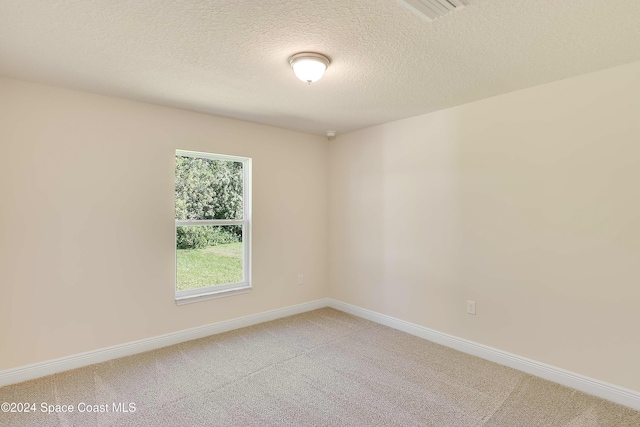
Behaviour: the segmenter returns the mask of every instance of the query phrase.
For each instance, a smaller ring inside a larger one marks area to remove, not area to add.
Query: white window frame
[[[175,298],[177,305],[209,299],[249,292],[252,288],[251,281],[251,175],[252,166],[251,158],[226,155],[182,150],[176,150],[175,156],[199,158],[227,161],[239,162],[243,164],[243,218],[239,220],[175,220],[174,238],[175,262],[175,279],[174,284]],[[243,252],[243,281],[239,282],[179,291],[177,287],[177,230],[179,226],[192,226],[196,225],[241,225],[243,230],[242,234]],[[174,190],[174,208],[175,206],[175,188]]]

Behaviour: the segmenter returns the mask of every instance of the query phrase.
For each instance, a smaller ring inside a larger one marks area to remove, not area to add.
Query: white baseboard
[[[623,388],[559,368],[535,361],[484,345],[444,333],[369,310],[329,298],[328,306],[341,311],[405,332],[454,349],[549,380],[557,383],[640,411],[640,393],[632,390]]]
[[[110,360],[172,345],[260,323],[309,311],[329,306],[327,298],[247,316],[163,335],[124,344],[73,355],[17,368],[0,371],[0,387],[62,372]]]
[[[330,307],[419,337],[475,356],[537,376],[640,411],[640,393],[519,356],[500,350],[359,307],[329,298],[325,298],[309,302],[172,333],[52,360],[11,369],[0,371],[0,387],[98,363],[228,331],[321,308]]]

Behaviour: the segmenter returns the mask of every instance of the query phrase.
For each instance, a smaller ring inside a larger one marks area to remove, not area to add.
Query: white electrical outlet
[[[476,305],[475,301],[467,301],[467,313],[473,315],[477,314],[476,313]]]
[[[298,285],[302,285],[304,283],[303,279],[303,275],[301,274],[298,275],[298,279],[297,283]]]

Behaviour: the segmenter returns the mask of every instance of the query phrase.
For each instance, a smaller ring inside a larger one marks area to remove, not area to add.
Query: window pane
[[[243,219],[243,163],[241,162],[181,156],[177,155],[175,169],[175,220],[236,219]]]
[[[177,291],[206,287],[209,286],[243,282],[243,239],[242,226],[189,226],[178,226],[176,231],[177,281]]]

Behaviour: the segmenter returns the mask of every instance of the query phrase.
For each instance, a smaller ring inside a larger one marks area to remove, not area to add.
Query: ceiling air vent
[[[402,4],[422,17],[430,21],[432,21],[444,16],[456,10],[459,10],[465,7],[460,0],[397,0]]]

